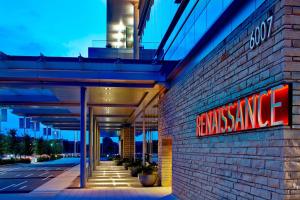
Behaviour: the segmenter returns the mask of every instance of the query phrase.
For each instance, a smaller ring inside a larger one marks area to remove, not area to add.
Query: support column
[[[99,128],[97,124],[96,126],[96,166],[100,165],[99,164]]]
[[[96,157],[95,162],[97,167],[98,165],[98,126],[96,125],[95,129],[96,135],[95,133],[96,142],[95,153]]]
[[[121,141],[121,137],[119,135],[119,141],[118,145],[119,149],[119,154],[122,158],[122,152]]]
[[[94,166],[93,162],[94,164],[93,155],[93,135],[94,137],[93,128],[93,120],[94,122],[93,115],[93,109],[91,106],[89,109],[89,176],[92,176],[93,166]]]
[[[134,146],[133,150],[134,162],[136,159],[136,143],[135,139],[136,131],[136,124],[134,120],[134,124],[133,137],[133,148]]]
[[[143,154],[142,156],[143,164],[145,164],[145,157],[147,145],[146,144],[146,129],[145,125],[146,127],[145,120],[145,110],[143,113]]]
[[[83,188],[86,186],[86,143],[86,109],[87,105],[86,94],[86,89],[85,87],[81,87],[80,92],[80,187]]]
[[[123,127],[121,131],[120,138],[122,142],[121,149],[122,147],[122,158],[134,159],[134,129],[131,127]]]
[[[153,137],[152,139],[153,135],[153,130],[150,129],[149,134],[149,147],[150,145],[149,150],[149,162],[152,162],[153,152]]]
[[[93,165],[94,170],[96,170],[97,162],[97,135],[96,128],[97,124],[96,119],[94,119],[93,128],[93,162],[94,160]]]
[[[99,166],[100,162],[100,128],[101,127],[97,126],[98,138],[97,137],[98,145],[98,149],[97,154],[98,152],[97,163]]]
[[[133,43],[134,49],[133,47],[134,53],[134,59],[139,59],[139,41],[138,30],[139,18],[138,1],[134,0],[132,1],[131,2],[134,8],[134,25],[133,29],[134,27],[133,33],[134,31],[134,39]]]

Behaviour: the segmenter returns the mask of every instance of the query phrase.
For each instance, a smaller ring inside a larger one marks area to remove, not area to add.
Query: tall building
[[[144,49],[143,45],[140,45],[140,42],[138,34],[139,18],[141,14],[139,9],[142,5],[142,3],[136,0],[107,0],[107,23],[106,44],[106,48],[94,46],[89,48],[89,57],[94,58],[113,58],[130,59],[134,59],[151,60],[155,52],[155,49]]]
[[[133,37],[134,17],[134,7],[130,0],[118,1],[120,0],[107,0],[107,47],[116,48],[127,48],[132,49],[133,47]]]

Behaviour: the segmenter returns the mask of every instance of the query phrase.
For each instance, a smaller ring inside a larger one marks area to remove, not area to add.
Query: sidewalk
[[[100,189],[67,189],[78,176],[80,172],[78,164],[43,185],[39,187],[30,193],[14,194],[0,194],[0,200],[8,200],[12,199],[25,200],[97,200],[103,199],[108,200],[172,200],[176,200],[176,198],[172,195],[172,191],[170,187],[152,187],[146,188],[142,187],[136,188],[132,187],[126,188],[122,188],[108,187]]]
[[[143,188],[119,189],[121,188],[115,189],[107,189],[109,188],[97,190],[87,189],[70,189],[64,190],[58,193],[56,192],[34,192],[26,194],[6,194],[0,195],[0,200],[9,200],[13,199],[22,200],[103,200],[162,200],[177,200],[171,193],[171,187],[152,187],[148,188]]]
[[[73,181],[78,177],[80,173],[80,168],[78,164],[67,171],[59,175],[41,186],[37,188],[33,191],[30,193],[41,192],[59,192],[65,189],[72,184]]]

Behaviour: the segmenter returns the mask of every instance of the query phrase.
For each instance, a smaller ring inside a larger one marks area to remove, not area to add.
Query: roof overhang
[[[141,121],[135,125],[137,129],[141,129],[142,114],[146,107],[152,104],[162,90],[165,90],[166,83],[165,74],[160,70],[166,65],[170,67],[174,66],[178,63],[174,61],[168,61],[156,62],[144,60],[110,59],[87,58],[79,57],[74,58],[66,57],[24,56],[11,56],[0,53],[0,105],[11,107],[16,115],[30,117],[35,121],[39,121],[45,124],[61,130],[78,130],[80,119],[80,101],[79,97],[80,91],[80,87],[87,87],[89,95],[88,99],[87,106],[93,108],[95,117],[102,130],[117,130],[134,122]],[[152,121],[157,121],[157,116],[151,116],[147,115],[146,118]]]

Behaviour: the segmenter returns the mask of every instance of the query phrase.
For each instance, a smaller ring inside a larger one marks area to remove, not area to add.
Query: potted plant
[[[141,184],[145,187],[152,187],[156,182],[158,177],[157,170],[157,166],[153,164],[147,164],[144,166],[142,166],[141,173],[138,174],[138,177]]]
[[[141,160],[137,160],[133,162],[132,163],[129,167],[128,167],[130,171],[131,175],[131,176],[136,177],[138,177],[138,174],[142,172],[142,164]]]
[[[123,160],[118,154],[117,157],[116,155],[114,159],[115,165],[120,166],[123,164]]]
[[[133,161],[129,161],[131,160],[127,158],[123,158],[123,164],[121,165],[123,165],[125,170],[128,170],[128,167],[131,165],[129,164]]]

